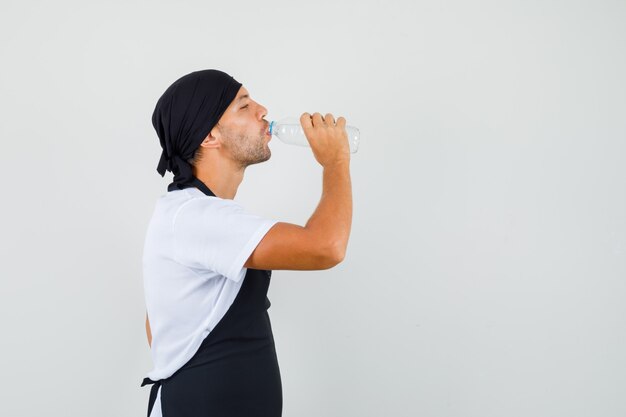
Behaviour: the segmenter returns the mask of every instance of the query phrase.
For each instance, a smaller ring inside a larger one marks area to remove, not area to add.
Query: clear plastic
[[[283,142],[289,144],[306,147],[311,147],[305,135],[299,119],[289,117],[279,120],[281,121],[271,121],[269,129],[270,135],[275,136]],[[360,132],[356,127],[350,126],[346,126],[345,128],[348,136],[350,152],[355,153],[357,152],[359,144]]]

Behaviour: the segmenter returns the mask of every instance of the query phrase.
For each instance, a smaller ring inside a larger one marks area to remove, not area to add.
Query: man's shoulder
[[[205,216],[209,214],[213,214],[217,215],[232,212],[238,212],[243,211],[243,206],[234,200],[224,199],[214,196],[192,194],[188,194],[179,200],[175,204],[177,207],[175,219],[182,216],[187,217]]]

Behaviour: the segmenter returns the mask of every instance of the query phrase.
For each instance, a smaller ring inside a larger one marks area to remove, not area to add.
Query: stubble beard
[[[234,161],[243,169],[250,165],[264,162],[270,159],[271,153],[268,145],[267,147],[265,136],[251,136],[234,132],[224,132],[227,139],[225,142],[229,150]]]

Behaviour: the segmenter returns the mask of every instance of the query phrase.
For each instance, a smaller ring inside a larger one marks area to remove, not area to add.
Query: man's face
[[[250,165],[266,161],[272,156],[268,144],[271,138],[267,133],[269,126],[269,122],[263,119],[267,113],[267,109],[252,99],[245,87],[241,86],[236,97],[225,111],[216,127],[221,137],[222,146],[227,150],[230,157],[244,168]]]

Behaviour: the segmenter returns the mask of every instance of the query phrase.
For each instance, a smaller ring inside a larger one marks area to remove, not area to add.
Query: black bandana
[[[192,184],[196,186],[200,181],[194,177],[191,165],[187,162],[211,130],[217,123],[226,109],[236,96],[242,84],[237,81],[231,76],[221,71],[213,69],[207,69],[190,73],[178,79],[165,91],[156,104],[152,117],[152,123],[157,133],[163,151],[157,169],[160,175],[164,176],[166,169],[174,174],[173,182],[168,186],[168,191],[186,188]]]

